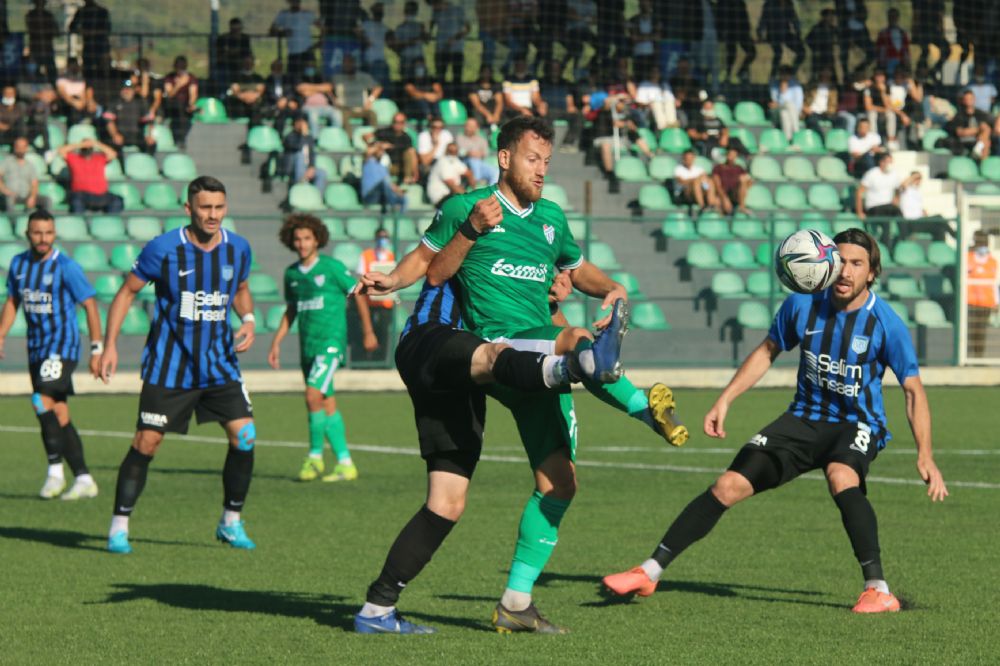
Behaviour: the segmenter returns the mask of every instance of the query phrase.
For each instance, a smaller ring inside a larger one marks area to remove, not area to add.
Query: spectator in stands
[[[538,115],[538,110],[544,103],[541,97],[539,84],[535,76],[528,70],[526,60],[522,57],[514,61],[514,69],[503,83],[505,117],[514,117],[521,115]]]
[[[726,81],[730,80],[734,75],[740,82],[749,83],[750,68],[756,57],[757,52],[751,33],[751,27],[745,0],[718,0],[717,5],[717,14],[720,18],[717,25],[719,40],[725,44],[725,57],[723,73]],[[738,71],[734,71],[736,63],[737,46],[743,49],[744,59]]]
[[[307,116],[310,126],[310,133],[314,136],[318,137],[322,128],[327,122],[334,127],[340,127],[344,126],[342,114],[339,108],[334,104],[335,100],[333,85],[329,81],[325,81],[312,63],[308,63],[304,68],[300,82],[296,85],[295,89],[300,101],[300,107]]]
[[[215,43],[216,54],[217,82],[220,89],[227,89],[234,80],[248,58],[253,62],[253,53],[249,37],[243,33],[243,25],[241,19],[234,17],[229,20],[229,32],[218,36]]]
[[[388,229],[380,226],[376,231],[374,237],[374,246],[365,248],[359,257],[355,270],[356,275],[364,275],[373,271],[388,273],[395,267],[396,258],[392,248],[392,241]],[[389,340],[394,309],[400,300],[397,293],[386,296],[380,297],[367,296],[372,328],[376,338],[380,340]],[[365,350],[358,335],[352,335],[353,330],[349,330],[348,335],[352,358],[372,357],[372,353]],[[349,318],[349,328],[352,321],[358,321],[360,329],[360,318]]]
[[[417,155],[422,170],[426,170],[439,158],[444,155],[447,148],[454,140],[452,133],[445,127],[444,122],[439,118],[433,119],[428,127],[418,135]]]
[[[803,107],[803,118],[807,127],[819,133],[823,133],[821,122],[828,122],[835,126],[840,127],[844,125],[843,121],[838,115],[838,90],[833,80],[832,71],[828,66],[819,71],[818,76],[810,82],[805,91]]]
[[[729,131],[725,124],[717,115],[712,99],[706,98],[702,103],[702,107],[694,122],[689,125],[687,133],[695,149],[703,155],[711,158],[713,150],[721,146],[728,149],[730,141]]]
[[[349,126],[351,118],[360,118],[365,125],[374,126],[377,122],[375,113],[373,109],[373,102],[380,97],[384,88],[368,73],[357,69],[356,60],[351,54],[345,54],[343,58],[341,72],[334,75],[332,80],[335,98],[338,102],[345,127]]]
[[[991,317],[997,313],[1000,302],[1000,291],[998,291],[998,264],[989,247],[989,237],[981,228],[974,233],[972,246],[967,253],[967,294],[968,316],[968,353],[970,357],[979,358],[985,356],[986,348],[987,328]]]
[[[405,97],[404,106],[408,115],[416,119],[419,128],[433,119],[441,117],[438,103],[444,96],[443,89],[441,83],[429,73],[422,57],[418,57],[413,68],[413,78],[404,83],[404,93]]]
[[[58,74],[55,62],[53,40],[61,34],[61,30],[52,13],[45,8],[46,0],[32,0],[34,7],[25,14],[25,29],[28,34],[29,60],[50,84],[54,84]]]
[[[265,107],[265,80],[254,70],[254,60],[251,56],[244,59],[240,70],[235,74],[229,87],[226,103],[228,113],[231,118],[248,118],[248,127],[254,127],[260,124]]]
[[[991,119],[988,114],[976,108],[974,94],[966,89],[959,98],[959,107],[955,115],[945,127],[948,137],[939,141],[956,155],[969,155],[976,159],[984,159],[989,156],[991,148]]]
[[[952,16],[956,31],[956,44],[962,48],[958,69],[956,75],[955,83],[957,84],[960,72],[978,43],[981,43],[982,33],[981,26],[983,22],[986,6],[985,0],[954,0]]]
[[[2,96],[0,96],[0,145],[11,146],[16,138],[26,134],[28,113],[25,105],[18,100],[16,86],[7,84],[2,87]]]
[[[101,142],[90,139],[85,139],[79,143],[65,144],[56,151],[66,161],[70,176],[69,199],[70,211],[75,214],[81,214],[87,211],[99,211],[107,213],[117,213],[123,211],[124,203],[121,197],[109,191],[105,170],[107,163],[117,158],[117,152],[109,146]]]
[[[446,80],[449,67],[451,71],[451,96],[461,88],[464,60],[465,38],[470,30],[462,6],[450,3],[445,0],[433,0],[433,10],[431,22],[431,32],[435,34],[435,67],[436,75],[443,85]]]
[[[504,29],[508,5],[507,0],[476,0],[476,10],[479,38],[482,44],[481,67],[493,67],[495,59],[497,42],[505,40]]]
[[[840,51],[841,69],[846,79],[849,71],[848,67],[851,46],[855,46],[862,50],[865,59],[855,68],[854,72],[861,72],[867,69],[875,59],[875,50],[866,23],[868,16],[865,0],[836,0],[835,5],[837,17],[837,24],[840,29]]]
[[[489,127],[491,131],[497,128],[501,122],[504,110],[504,95],[493,78],[492,68],[485,64],[480,69],[479,76],[468,96],[468,108],[479,123],[485,127]]]
[[[757,30],[758,41],[767,41],[772,49],[773,55],[770,78],[775,80],[782,65],[783,47],[787,48],[795,54],[795,59],[791,67],[791,74],[795,74],[798,70],[805,58],[805,51],[802,41],[799,20],[792,0],[765,0]]]
[[[198,97],[198,79],[187,70],[188,64],[185,56],[178,56],[174,62],[174,69],[165,77],[163,82],[164,114],[169,123],[173,138],[177,146],[183,150],[186,145],[186,138],[191,128],[191,120],[197,109],[196,104]]]
[[[944,28],[944,0],[912,0],[912,7],[913,11],[911,24],[912,32],[912,42],[915,46],[919,46],[921,50],[916,69],[923,67],[929,67],[929,45],[935,45],[940,53],[934,67],[935,78],[940,78],[940,73],[950,53],[951,46],[945,37]]]
[[[312,27],[322,27],[314,12],[301,9],[301,0],[288,0],[289,9],[279,11],[270,28],[270,35],[285,37],[286,41],[287,60],[287,71],[292,79],[297,80],[302,74],[308,62],[314,62],[313,47]]]
[[[897,137],[898,115],[891,102],[885,72],[878,68],[874,73],[871,84],[865,91],[863,101],[866,114],[872,127],[887,138],[887,147],[891,150],[899,148]]]
[[[288,118],[299,114],[301,102],[296,93],[293,83],[283,71],[283,63],[279,58],[271,62],[270,72],[264,83],[264,97],[265,111],[267,115],[274,118],[273,125],[280,135],[284,133]]]
[[[909,67],[910,63],[909,49],[910,45],[909,37],[905,30],[899,25],[900,13],[897,8],[893,7],[888,10],[888,26],[879,32],[876,41],[877,66],[885,70],[888,76],[892,76],[896,68],[901,65]]]
[[[404,20],[387,37],[387,42],[391,48],[397,52],[399,59],[401,80],[406,81],[414,80],[426,75],[426,73],[418,75],[416,69],[419,60],[424,65],[423,46],[428,37],[426,28],[422,22],[417,19],[419,7],[417,2],[410,0],[404,4]]]
[[[84,0],[83,4],[75,13],[69,27],[68,32],[78,34],[84,39],[82,54],[84,79],[102,78],[110,68],[111,63],[110,35],[112,30],[109,11],[97,4],[96,0]]]
[[[472,172],[476,182],[484,182],[488,184],[493,184],[497,182],[499,175],[499,171],[495,162],[488,160],[489,150],[489,145],[485,137],[481,134],[478,121],[473,117],[469,117],[466,121],[462,133],[456,139],[460,155]]]
[[[39,186],[39,179],[35,167],[25,158],[30,147],[27,137],[22,136],[13,140],[12,153],[0,162],[0,195],[4,197],[5,211],[10,213],[14,212],[17,205],[23,203],[26,210],[30,211],[36,208],[48,209],[50,204],[47,198],[38,194]]]
[[[652,0],[640,0],[638,13],[630,18],[627,23],[627,33],[632,45],[631,49],[633,66],[635,72],[646,72],[656,61],[656,46],[660,38],[659,25],[654,18]],[[735,17],[729,16],[724,23],[729,24]],[[732,49],[735,55],[735,42]],[[727,71],[730,63],[727,59]],[[749,25],[746,32],[749,33]],[[743,1],[738,0],[738,4]]]
[[[882,153],[877,156],[876,165],[867,171],[857,187],[855,197],[855,212],[860,219],[864,220],[868,217],[901,217],[901,212],[898,206],[898,199],[901,187],[902,181],[897,172],[892,169],[892,157],[887,153]],[[883,231],[883,243],[888,240]]]
[[[696,111],[700,102],[699,98],[700,84],[692,71],[690,58],[682,56],[677,59],[673,74],[669,80],[669,84],[675,96],[681,103],[680,108],[686,112],[691,111]],[[692,104],[693,108],[684,108],[685,103]],[[685,126],[684,121],[680,125]]]
[[[38,70],[34,72],[26,72],[16,85],[17,95],[26,105],[28,118],[28,127],[27,136],[30,143],[40,142],[40,147],[46,151],[50,149],[48,133],[48,121],[59,98],[52,84]]]
[[[986,76],[986,67],[984,62],[977,62],[974,67],[972,80],[967,89],[973,93],[975,100],[975,107],[979,110],[989,114],[991,113],[997,97],[998,92],[996,86]]]
[[[326,184],[328,175],[324,169],[316,166],[317,146],[316,137],[310,134],[308,117],[301,114],[295,117],[292,130],[283,139],[285,170],[289,177],[290,184],[305,182],[311,183],[322,192]]]
[[[907,148],[911,145],[919,144],[920,140],[919,133],[914,125],[914,118],[910,115],[910,111],[921,106],[911,102],[910,97],[912,89],[911,80],[908,67],[900,65],[894,71],[893,78],[888,87],[889,94],[888,98],[890,107],[897,117],[897,137],[898,145]]]
[[[848,139],[848,148],[852,173],[857,177],[862,176],[875,166],[877,155],[881,154],[882,141],[878,133],[871,129],[871,123],[867,118],[863,117],[857,120],[856,133]]]
[[[678,103],[669,84],[662,80],[660,67],[654,64],[647,69],[645,76],[637,85],[634,101],[640,124],[645,127],[651,127],[657,130],[662,130],[668,127],[676,127],[678,123],[677,109]]]
[[[625,0],[598,0],[597,5],[596,24],[597,32],[595,45],[596,55],[599,60],[605,62],[612,58],[612,50],[614,59],[628,58],[629,52],[629,43],[625,27]]]
[[[917,220],[927,217],[923,202],[922,192],[921,194],[922,174],[918,171],[913,171],[907,179],[900,184],[899,206],[903,220]],[[906,236],[909,234],[903,234],[901,228],[901,236]]]
[[[384,212],[391,208],[398,208],[400,213],[405,212],[407,205],[406,191],[393,182],[389,171],[381,161],[389,145],[377,140],[368,145],[363,166],[360,191],[362,202],[367,205],[380,204]]]
[[[476,179],[472,171],[460,157],[457,142],[449,143],[443,156],[436,160],[428,175],[426,188],[428,199],[432,205],[439,206],[445,198],[454,194],[462,194],[469,188],[475,187]]]
[[[138,97],[131,79],[126,79],[122,84],[118,100],[104,111],[105,131],[110,143],[119,153],[127,146],[136,146],[140,151],[152,154],[156,149],[156,139],[147,128],[152,119],[148,116],[148,107],[144,100]]]
[[[130,77],[136,92],[136,96],[144,101],[148,108],[147,113],[150,122],[154,120],[162,105],[162,98],[163,94],[161,77],[153,73],[150,68],[150,64],[148,58],[139,58],[136,62],[136,67],[132,72]]]
[[[568,126],[560,148],[560,152],[567,153],[578,153],[578,145],[583,124],[583,117],[577,102],[577,92],[574,85],[562,77],[563,65],[561,61],[553,59],[546,64],[546,77],[539,83],[541,102],[538,108],[538,115],[545,117],[551,121],[560,120],[566,121]]]
[[[828,68],[835,81],[835,63],[834,50],[838,40],[838,34],[835,22],[835,11],[830,8],[824,8],[820,13],[820,20],[810,31],[806,37],[805,41],[812,54],[811,67],[811,79],[816,80],[818,73]]]
[[[384,22],[384,6],[382,2],[376,2],[370,8],[370,17],[361,21],[360,28],[363,50],[362,60],[364,68],[378,83],[384,89],[389,83],[389,70],[385,53],[389,29]]]
[[[804,92],[800,83],[793,76],[793,69],[783,65],[780,70],[778,79],[770,83],[770,96],[769,107],[777,118],[777,123],[786,137],[790,141],[798,129],[804,106]]]
[[[594,0],[567,0],[567,20],[564,45],[566,49],[565,61],[568,66],[578,71],[584,68],[583,57],[585,44],[596,45],[596,36],[593,29],[596,24],[598,5]]]
[[[746,196],[753,181],[749,174],[737,161],[740,155],[739,151],[733,147],[726,149],[726,161],[713,167],[711,178],[713,186],[718,195],[723,212],[727,215],[732,214],[735,208],[744,213],[749,212],[745,205]]]
[[[66,116],[67,125],[71,126],[80,122],[90,115],[87,108],[86,85],[79,62],[76,58],[69,58],[64,73],[56,80],[56,91],[62,105],[62,109]]]
[[[716,191],[712,180],[702,167],[697,164],[695,152],[689,149],[683,153],[681,163],[676,166],[673,175],[673,197],[675,202],[690,205],[696,205],[700,211],[707,207],[718,208],[719,204]]]
[[[384,149],[389,157],[391,175],[405,184],[412,184],[417,182],[419,176],[418,157],[410,135],[406,130],[407,116],[400,111],[393,116],[391,126],[381,128],[374,133],[373,138],[384,145]]]

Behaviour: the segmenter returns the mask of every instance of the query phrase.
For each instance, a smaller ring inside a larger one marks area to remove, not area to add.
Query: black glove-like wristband
[[[478,240],[483,234],[476,230],[470,221],[467,219],[459,226],[458,231],[465,237],[474,242]]]

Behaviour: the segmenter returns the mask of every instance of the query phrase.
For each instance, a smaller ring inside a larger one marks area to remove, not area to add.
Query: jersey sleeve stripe
[[[439,246],[426,235],[422,237],[421,242],[424,246],[428,247],[431,250],[436,253],[440,252],[444,247]]]
[[[570,264],[557,264],[557,268],[560,270],[573,270],[580,267],[584,261],[582,256],[574,262]]]

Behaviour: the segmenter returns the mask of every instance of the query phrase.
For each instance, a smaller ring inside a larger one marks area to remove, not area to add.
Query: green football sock
[[[617,382],[609,384],[602,384],[585,377],[582,382],[589,392],[605,403],[628,414],[634,418],[645,421],[645,415],[649,405],[646,393],[637,387],[626,377],[622,375]],[[577,344],[576,349],[577,355],[593,346],[589,339],[582,339]]]
[[[325,412],[321,410],[314,412],[310,412],[308,416],[309,427],[310,455],[315,456],[321,456],[323,451],[324,441],[324,436],[327,423],[327,416]]]
[[[342,461],[351,457],[347,442],[344,422],[341,414],[339,410],[326,415],[326,427],[325,434],[338,461]]]
[[[534,584],[548,560],[558,540],[558,528],[563,516],[570,505],[570,501],[542,495],[537,489],[528,501],[522,514],[516,546],[508,580],[507,587],[516,591],[530,594]]]

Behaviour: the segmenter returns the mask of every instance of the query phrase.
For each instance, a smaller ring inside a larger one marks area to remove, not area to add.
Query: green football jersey
[[[548,291],[557,271],[578,268],[583,260],[581,252],[573,238],[564,214],[557,204],[543,198],[521,211],[497,190],[496,185],[450,198],[440,210],[421,241],[436,252],[444,248],[478,201],[495,193],[503,209],[503,221],[489,233],[478,239],[469,252],[456,276],[460,284],[464,325],[471,331],[485,338],[491,339],[551,323],[548,301]]]
[[[315,264],[304,270],[297,261],[286,269],[284,276],[285,303],[295,308],[299,330],[301,354],[305,357],[310,357],[326,352],[329,347],[335,347],[342,353],[346,351],[347,338],[346,297],[357,281],[343,263],[332,257],[321,254]]]

